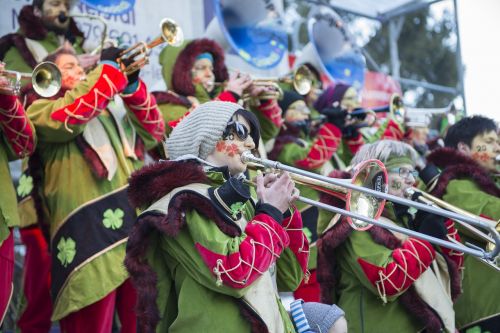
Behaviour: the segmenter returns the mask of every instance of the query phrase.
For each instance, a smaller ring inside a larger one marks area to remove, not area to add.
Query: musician
[[[129,198],[136,207],[144,210],[130,234],[125,264],[138,290],[138,318],[141,331],[213,332],[295,332],[292,323],[277,296],[277,289],[287,291],[295,289],[304,275],[308,258],[308,241],[303,233],[300,214],[291,204],[297,197],[291,177],[286,173],[279,177],[273,174],[259,175],[256,179],[258,203],[254,203],[250,196],[250,191],[240,178],[247,168],[241,161],[242,152],[256,150],[259,140],[259,125],[254,115],[235,103],[215,101],[203,103],[177,124],[166,143],[170,161],[160,161],[137,172],[131,177]]]
[[[341,83],[329,86],[319,97],[314,106],[319,113],[328,117],[328,122],[336,126],[342,133],[342,139],[337,150],[334,162],[339,169],[343,169],[345,165],[349,164],[352,157],[364,143],[364,139],[355,124],[353,120],[348,119],[348,114],[356,108],[360,106],[359,95],[354,87]],[[371,114],[366,121],[373,122]]]
[[[82,54],[79,57],[85,68],[92,66],[99,60],[98,56],[83,55],[84,34],[78,28],[73,19],[68,17],[70,9],[70,0],[34,0],[32,5],[27,5],[22,8],[18,17],[19,31],[3,36],[0,40],[0,59],[6,63],[8,69],[24,72],[31,72],[33,68],[49,54],[53,52],[65,43],[71,44],[78,54]]]
[[[429,190],[431,194],[440,198],[453,205],[477,215],[492,219],[493,224],[500,219],[500,189],[493,176],[497,173],[495,159],[500,153],[500,147],[497,134],[498,128],[496,123],[491,119],[481,116],[465,117],[450,127],[444,139],[445,147],[434,150],[427,158],[428,162],[433,164],[442,170],[439,177]],[[463,284],[463,294],[458,300],[456,306],[458,328],[464,330],[477,325],[484,331],[496,331],[500,325],[500,276],[499,271],[466,254]],[[459,231],[465,241],[471,242],[484,248],[485,244],[469,233],[459,227]]]
[[[191,41],[186,41],[180,48],[170,47],[164,48],[160,55],[160,62],[162,66],[162,74],[169,90],[165,92],[154,92],[166,124],[175,125],[188,111],[193,109],[200,104],[212,100],[238,102],[244,91],[248,89],[253,97],[263,92],[265,88],[252,86],[252,81],[249,75],[235,72],[229,75],[224,60],[224,51],[215,41],[208,39],[196,39]],[[266,141],[274,137],[278,132],[281,125],[281,110],[275,100],[261,101],[260,106],[251,109],[257,116],[261,125],[263,139]],[[166,132],[167,136],[171,130],[171,127],[167,125]]]
[[[52,320],[60,322],[61,330],[65,332],[110,332],[116,307],[121,325],[121,332],[135,332],[136,321],[133,312],[135,293],[124,267],[120,265],[125,255],[125,244],[129,230],[135,219],[135,210],[128,205],[126,197],[127,181],[131,173],[143,165],[144,151],[158,144],[163,135],[164,125],[153,96],[148,93],[137,72],[125,76],[115,62],[122,50],[115,48],[107,48],[101,54],[102,63],[86,76],[75,54],[63,48],[46,59],[54,62],[61,71],[63,91],[53,99],[38,99],[28,108],[28,114],[35,127],[39,137],[38,147],[29,166],[38,166],[39,170],[32,170],[36,191],[43,200],[50,224],[51,256],[51,288],[54,304]]]
[[[0,193],[0,300],[0,327],[6,314],[8,306],[12,293],[14,270],[14,241],[12,232],[12,228],[19,225],[19,218],[16,207],[16,191],[11,181],[10,172],[8,164],[9,161],[25,157],[32,153],[35,147],[35,133],[32,125],[25,113],[22,105],[16,96],[5,94],[9,87],[9,81],[0,75],[0,170],[2,189]],[[4,68],[4,64],[0,62],[0,73]],[[20,187],[17,191],[24,190],[24,187]]]
[[[8,34],[0,38],[0,60],[4,60],[7,69],[28,73],[47,56],[63,45],[71,44],[78,54],[85,67],[92,66],[99,60],[98,56],[85,55],[83,50],[84,36],[83,32],[79,30],[73,19],[68,18],[70,7],[70,0],[34,0],[31,5],[27,5],[22,8],[18,17],[19,31]],[[23,268],[23,286],[22,290],[24,304],[17,324],[23,332],[49,332],[51,325],[50,317],[52,307],[49,288],[50,280],[48,275],[50,258],[48,254],[48,244],[37,224],[37,220],[33,201],[29,193],[24,192],[19,203],[21,241],[26,247],[26,253]],[[32,179],[29,174],[23,173],[23,179]]]
[[[455,332],[455,315],[452,302],[460,293],[460,277],[458,269],[461,265],[463,256],[459,253],[443,248],[434,247],[427,241],[403,235],[375,226],[366,231],[354,231],[344,218],[332,219],[332,214],[326,212],[321,218],[318,233],[318,280],[321,286],[322,301],[326,303],[334,302],[345,311],[350,332],[386,332],[390,331],[407,332]],[[389,140],[383,140],[370,144],[365,144],[352,159],[352,165],[371,159],[378,159],[384,163],[388,171],[389,193],[401,197],[406,189],[415,183],[415,162],[418,155],[412,147],[405,143]],[[421,211],[416,214],[404,206],[387,201],[380,221],[416,230],[421,233],[444,239],[449,236],[459,240],[453,222],[442,217]],[[321,201],[339,206],[334,198],[323,195]],[[347,173],[343,172],[339,176],[350,177]]]

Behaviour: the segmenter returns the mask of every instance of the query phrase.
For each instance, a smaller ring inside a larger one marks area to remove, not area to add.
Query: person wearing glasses
[[[34,151],[36,143],[36,138],[34,129],[26,114],[23,106],[16,95],[8,94],[11,87],[9,80],[4,77],[0,76],[0,181],[2,185],[2,189],[0,193],[0,315],[0,328],[7,311],[9,302],[11,299],[13,288],[14,266],[14,238],[12,229],[20,224],[16,201],[16,190],[13,185],[9,168],[8,162],[29,156]],[[0,73],[4,68],[4,63],[0,62]]]
[[[434,183],[430,176],[427,190],[433,195],[453,205],[469,212],[492,220],[498,231],[498,222],[500,218],[500,189],[498,177],[498,162],[497,158],[500,154],[500,146],[498,134],[498,124],[492,119],[478,115],[464,118],[450,127],[444,139],[445,147],[434,150],[427,157],[428,162],[438,168]],[[496,332],[500,326],[500,272],[497,268],[487,265],[470,255],[465,255],[463,278],[463,293],[457,301],[456,307],[458,328],[464,331]],[[458,230],[464,242],[468,242],[483,248],[487,248],[485,242],[463,228],[459,226]]]
[[[244,91],[250,91],[251,96],[256,96],[264,92],[267,88],[252,85],[252,78],[247,74],[236,72],[229,74],[225,62],[224,51],[215,40],[203,38],[186,41],[179,47],[164,48],[160,55],[159,60],[162,67],[162,74],[167,87],[167,91],[157,91],[153,92],[163,116],[166,124],[165,134],[168,136],[174,126],[189,112],[202,103],[213,100],[233,102],[238,103]],[[261,127],[261,134],[264,142],[276,136],[281,125],[281,110],[275,100],[260,101],[260,106],[250,108],[258,117]]]
[[[166,146],[170,159],[157,162],[134,173],[130,180],[129,199],[135,206],[143,211],[129,236],[125,264],[138,292],[137,310],[139,332],[180,332],[295,332],[293,325],[278,297],[278,291],[290,291],[296,288],[305,274],[308,257],[308,241],[303,233],[300,213],[292,206],[298,194],[289,175],[261,174],[254,179],[258,202],[251,199],[249,188],[243,177],[247,167],[241,160],[242,153],[256,150],[259,140],[259,125],[255,116],[236,103],[214,101],[202,104],[180,121],[166,141]]]
[[[462,255],[447,249],[434,246],[424,240],[393,232],[376,225],[365,231],[354,230],[344,218],[321,211],[318,228],[319,239],[317,243],[318,251],[317,278],[321,288],[321,301],[328,304],[335,303],[345,311],[349,332],[371,332],[375,333],[392,331],[405,332],[455,332],[455,317],[453,302],[460,293],[460,278],[459,269],[462,264]],[[417,174],[415,167],[418,154],[410,145],[398,141],[388,140],[381,140],[374,143],[364,145],[353,158],[351,166],[367,160],[377,159],[385,164],[388,174],[388,193],[402,198],[405,190],[415,184]],[[406,206],[387,201],[380,221],[393,224],[442,239],[449,237],[459,239],[452,221],[423,211],[414,211]],[[322,194],[320,201],[343,208],[345,204],[338,199]],[[351,178],[350,173],[338,171],[331,175],[336,178]]]

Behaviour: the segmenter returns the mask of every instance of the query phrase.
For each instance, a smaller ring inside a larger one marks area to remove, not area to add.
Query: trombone
[[[39,95],[46,98],[51,97],[57,94],[61,87],[61,72],[53,62],[42,62],[34,68],[33,73],[24,73],[15,71],[7,70],[0,71],[0,76],[9,79],[9,86],[6,88],[0,89],[0,92],[11,95],[19,95],[24,82],[30,80],[35,91]]]
[[[117,60],[124,73],[128,75],[139,70],[149,62],[149,57],[152,48],[153,48],[164,43],[177,47],[184,41],[183,32],[176,22],[168,18],[164,18],[160,23],[161,35],[149,43],[140,42],[123,51]],[[132,62],[128,65],[123,64],[128,61]]]
[[[500,253],[500,236],[494,227],[477,219],[450,211],[395,196],[387,193],[387,181],[383,179],[384,168],[370,172],[361,172],[374,177],[368,177],[362,181],[363,185],[371,182],[375,186],[359,186],[357,176],[355,183],[340,180],[324,176],[286,165],[276,161],[259,158],[247,151],[241,154],[242,163],[253,163],[266,168],[287,171],[292,174],[296,174],[313,180],[317,180],[343,187],[350,190],[346,199],[346,210],[300,196],[298,200],[310,205],[335,213],[347,216],[351,221],[350,225],[357,230],[366,230],[374,225],[413,237],[425,240],[431,243],[474,256],[491,262]],[[381,222],[376,220],[383,209],[386,200],[394,202],[463,222],[488,230],[495,245],[489,252],[472,244],[459,244],[434,237],[398,226]],[[370,206],[375,202],[380,203],[377,207]],[[349,211],[351,206],[355,211]],[[355,175],[360,171],[355,171]]]

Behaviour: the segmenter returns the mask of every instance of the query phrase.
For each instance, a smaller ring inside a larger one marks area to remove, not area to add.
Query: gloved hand
[[[119,48],[111,46],[102,50],[100,60],[103,61],[111,61],[116,62],[120,55],[123,50]]]
[[[415,227],[417,231],[427,235],[442,239],[447,239],[447,229],[445,223],[447,218],[442,216],[436,215],[428,212],[422,211],[418,211],[415,217],[414,222]]]
[[[351,139],[355,138],[358,134],[358,130],[357,132],[358,127],[355,125],[347,125],[341,129],[342,131],[343,138],[347,139]]]
[[[339,107],[332,107],[330,108],[326,108],[321,110],[320,113],[326,116],[328,122],[336,126],[341,130],[344,128],[347,114],[347,111],[342,109]]]

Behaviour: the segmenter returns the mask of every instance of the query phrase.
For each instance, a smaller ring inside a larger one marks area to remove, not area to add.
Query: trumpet
[[[357,230],[366,230],[374,225],[413,237],[425,240],[433,244],[472,255],[490,262],[500,253],[500,236],[494,227],[477,219],[450,211],[392,195],[387,193],[387,174],[383,175],[386,168],[373,169],[369,172],[361,171],[362,178],[355,177],[354,183],[336,179],[320,175],[274,161],[256,157],[248,151],[241,154],[242,163],[253,163],[266,168],[287,171],[291,174],[295,174],[315,180],[321,181],[351,190],[346,197],[346,209],[342,209],[300,196],[298,201],[335,213],[346,216],[351,219],[350,226]],[[472,244],[460,244],[434,237],[405,228],[375,220],[379,216],[378,211],[382,211],[386,200],[412,207],[479,227],[488,231],[495,245],[489,252]],[[375,186],[359,186],[359,181],[364,185],[371,183]],[[377,166],[383,165],[380,161],[376,161]],[[377,206],[371,206],[375,201]],[[373,164],[374,160],[368,161]],[[354,169],[356,174],[357,165]]]
[[[25,73],[7,70],[0,71],[0,76],[9,79],[9,86],[0,90],[3,94],[18,95],[19,94],[24,82],[31,80],[33,88],[37,94],[43,97],[51,97],[57,94],[61,87],[61,72],[53,62],[42,62],[35,67],[32,73]]]
[[[140,42],[123,51],[117,60],[121,67],[123,72],[127,75],[139,70],[149,62],[149,57],[152,48],[165,43],[172,46],[179,46],[184,40],[183,32],[176,22],[168,18],[164,18],[160,23],[161,35],[149,43]],[[128,61],[133,61],[128,66],[123,64]]]
[[[291,84],[300,95],[307,95],[313,87],[314,75],[308,67],[304,65],[301,65],[294,70],[291,74],[277,78],[255,78],[252,80],[254,86],[266,87],[267,88],[266,92],[258,96],[259,99],[281,99],[283,96],[283,91],[279,85],[280,83]],[[242,96],[242,100],[248,100],[252,98],[248,92],[244,92]]]

